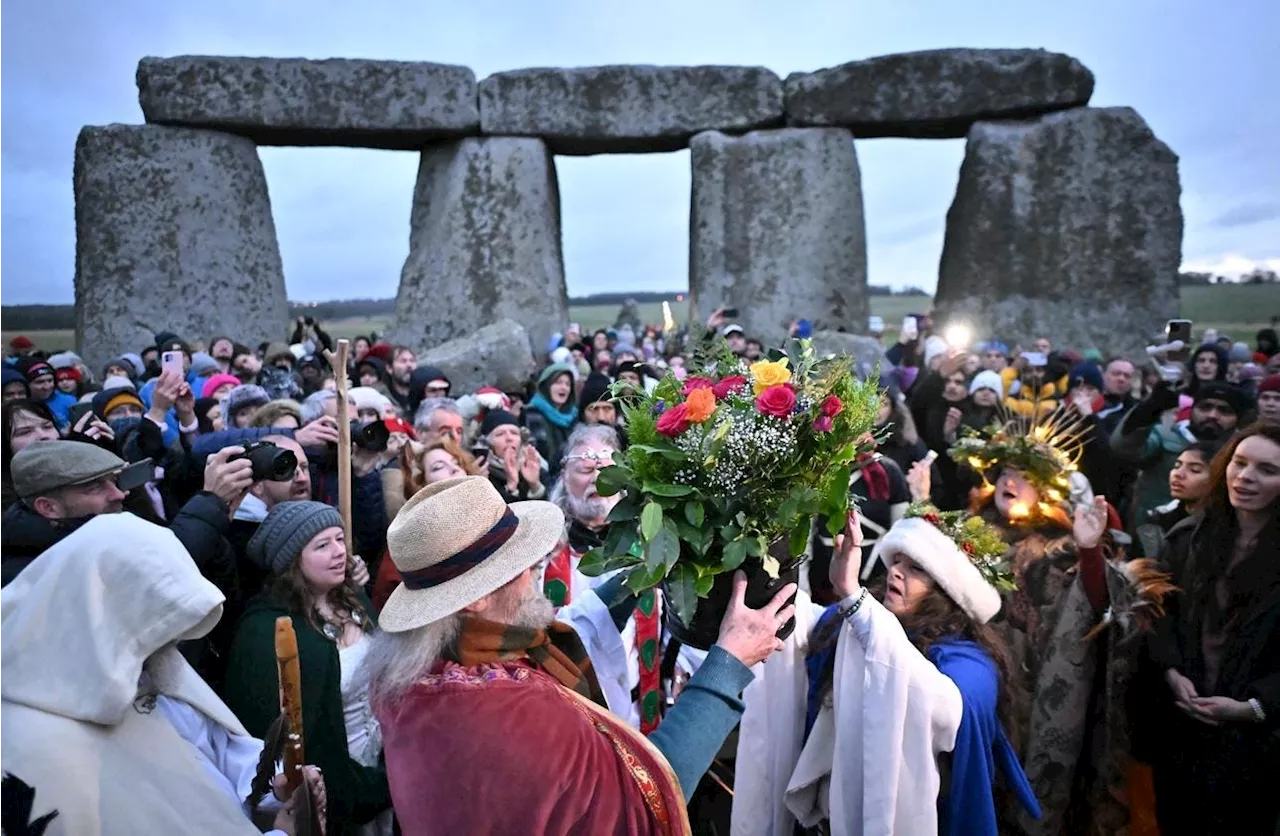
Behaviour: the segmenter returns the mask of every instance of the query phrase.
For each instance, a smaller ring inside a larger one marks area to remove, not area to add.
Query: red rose
[[[941,524],[941,518],[936,514],[932,513],[923,514],[923,519],[930,524],[937,526]]]
[[[822,433],[831,432],[834,426],[832,418],[825,416],[819,416],[813,423],[812,427],[815,432]]]
[[[975,550],[973,545],[969,542],[962,543],[962,548],[965,553],[969,555],[973,554]]]
[[[680,435],[688,429],[690,425],[687,414],[688,408],[686,404],[682,403],[665,411],[658,420],[656,427],[658,433],[669,438],[673,438]]]
[[[682,390],[682,394],[686,397],[692,392],[698,389],[709,388],[713,388],[714,384],[710,379],[700,376],[694,376],[687,379]]]
[[[790,417],[795,406],[796,398],[792,389],[787,384],[777,384],[766,389],[756,398],[756,407],[761,413],[784,419]]]
[[[746,377],[734,375],[723,379],[713,387],[713,393],[717,400],[723,400],[727,397],[734,391],[747,383]]]
[[[821,414],[828,418],[833,418],[841,413],[843,409],[842,401],[836,395],[829,395],[823,402],[821,406]]]

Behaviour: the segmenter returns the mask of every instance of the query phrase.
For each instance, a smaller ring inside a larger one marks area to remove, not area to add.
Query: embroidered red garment
[[[651,589],[639,595],[633,615],[635,631],[634,644],[638,657],[639,679],[636,691],[641,733],[648,735],[658,727],[661,719],[662,691],[660,667],[661,657],[661,627],[656,592]],[[549,562],[544,572],[544,594],[558,608],[570,604],[572,600],[573,576],[577,562],[582,557],[565,544]]]
[[[499,833],[690,834],[683,792],[664,757],[636,731],[520,659],[466,667],[453,663],[440,664],[394,704],[374,706],[382,727],[387,773],[396,814],[405,834]]]

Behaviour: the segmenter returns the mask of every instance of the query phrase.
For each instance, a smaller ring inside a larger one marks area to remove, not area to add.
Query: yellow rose
[[[788,360],[784,358],[775,362],[761,361],[751,364],[750,369],[754,382],[753,386],[755,394],[758,395],[771,386],[788,383],[792,376],[790,371],[787,367]]]

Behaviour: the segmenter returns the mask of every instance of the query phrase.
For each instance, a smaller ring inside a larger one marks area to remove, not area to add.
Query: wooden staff
[[[337,405],[337,418],[339,433],[338,454],[339,508],[343,523],[348,561],[352,558],[354,545],[352,515],[352,466],[351,459],[352,449],[348,394],[348,367],[347,360],[350,344],[348,339],[338,339],[336,353],[328,352],[327,356],[334,370],[338,396]]]
[[[284,774],[290,791],[296,790],[303,782],[303,766],[305,762],[301,684],[299,658],[296,634],[290,616],[277,617],[275,628],[275,648],[281,695],[281,707],[285,720],[285,742],[283,748]]]

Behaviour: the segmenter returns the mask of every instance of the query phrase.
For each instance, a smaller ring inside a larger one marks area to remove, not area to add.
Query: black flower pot
[[[662,587],[664,596],[664,622],[670,633],[683,644],[701,650],[709,650],[718,639],[721,623],[732,598],[734,572],[717,575],[707,598],[698,598],[693,617],[688,624],[681,620],[670,601],[665,580]],[[741,567],[749,579],[744,601],[749,608],[760,609],[771,601],[779,589],[789,583],[798,583],[800,567],[807,556],[792,558],[787,553],[787,545],[785,539],[769,550],[780,555],[781,565],[778,578],[771,578],[758,559],[749,559]],[[794,615],[776,632],[777,638],[785,640],[795,629]],[[794,593],[787,604],[795,603]]]

